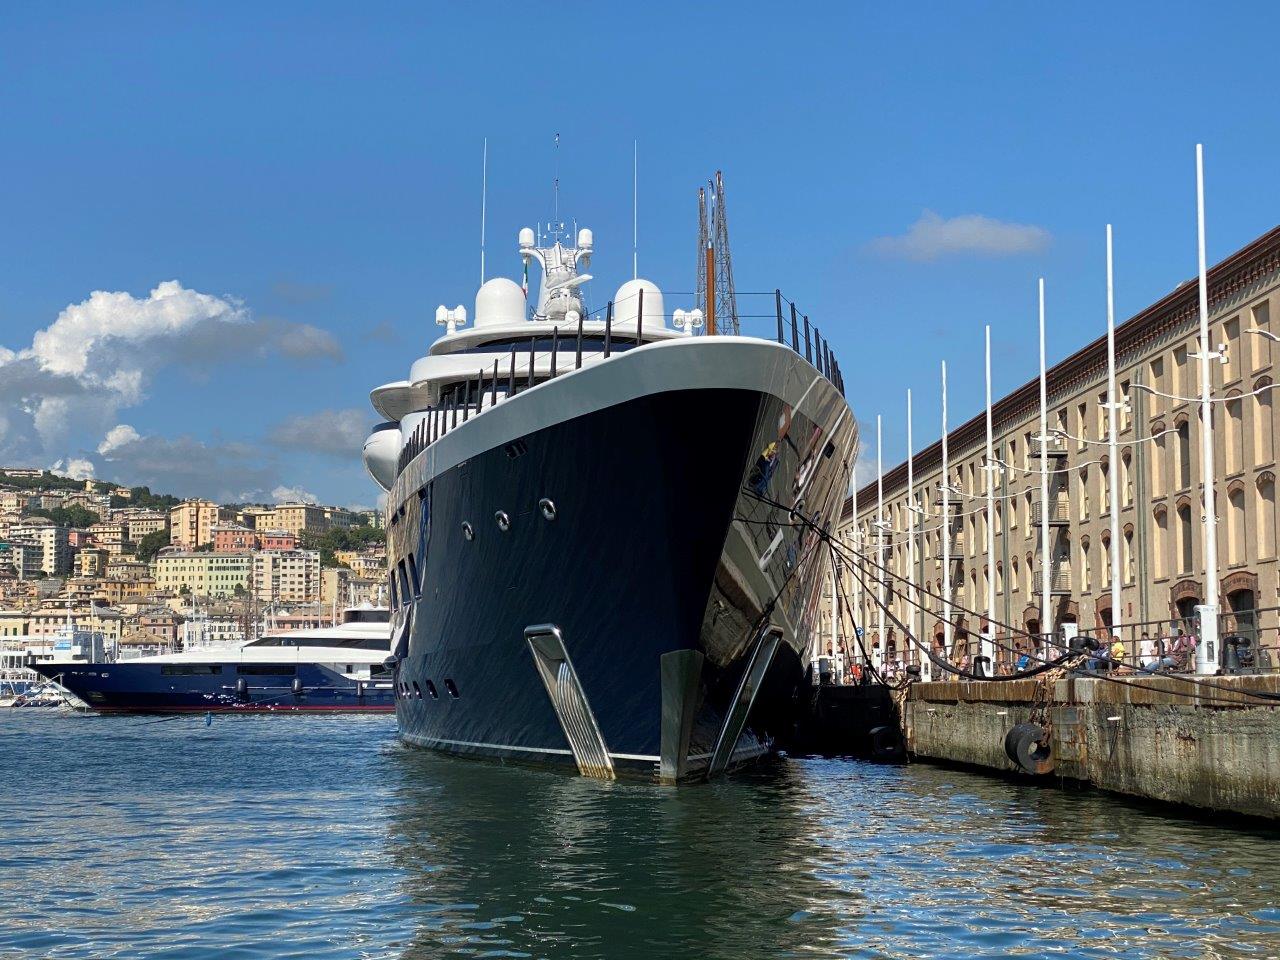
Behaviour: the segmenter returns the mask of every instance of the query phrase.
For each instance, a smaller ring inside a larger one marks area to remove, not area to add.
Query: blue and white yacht
[[[385,662],[389,649],[389,613],[386,607],[361,606],[344,610],[341,622],[333,626],[269,633],[244,643],[215,646],[194,644],[178,652],[107,662],[38,662],[33,666],[41,674],[56,681],[96,711],[104,713],[182,713],[187,712],[292,713],[391,712],[394,708],[393,684]]]

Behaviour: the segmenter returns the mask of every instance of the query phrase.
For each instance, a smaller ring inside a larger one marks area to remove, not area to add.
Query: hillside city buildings
[[[877,483],[866,483],[846,506],[841,538],[874,562],[882,549],[884,595],[893,614],[942,651],[944,582],[951,582],[953,658],[973,654],[976,634],[986,630],[987,586],[995,578],[997,659],[1007,659],[1012,631],[1035,633],[1072,621],[1085,631],[1107,632],[1113,623],[1123,624],[1126,644],[1144,633],[1166,637],[1172,619],[1188,622],[1205,592],[1205,529],[1199,410],[1199,309],[1196,283],[1188,281],[1117,328],[1118,458],[1112,463],[1108,450],[1107,351],[1105,335],[1057,364],[1047,374],[1049,509],[1040,508],[1039,383],[1034,379],[993,405],[995,506],[987,516],[984,413],[948,433],[950,523],[942,516],[942,448],[939,440],[913,458],[914,502],[908,500],[906,463],[889,468],[883,476],[884,524],[878,526]],[[1280,318],[1280,231],[1278,227],[1227,258],[1207,273],[1212,346],[1223,354],[1212,366],[1221,635],[1241,634],[1275,657],[1280,583],[1277,570],[1275,336]],[[859,626],[873,643],[880,639],[875,571],[867,567],[863,583],[846,567],[841,586]],[[1112,511],[1120,513],[1120,612],[1112,611],[1110,547]],[[1041,525],[1049,525],[1051,625],[1041,624]],[[919,655],[886,618],[885,659],[916,662]],[[920,603],[929,611],[914,618],[905,590],[909,579],[921,587]],[[911,511],[916,518],[915,566],[909,567]],[[988,523],[994,531],[995,565],[987,562]],[[943,570],[943,537],[950,536],[950,570]],[[933,419],[916,406],[916,432]],[[1111,500],[1111,471],[1118,471],[1118,501]]]
[[[168,497],[135,502],[131,491],[90,480],[78,483],[30,467],[0,467],[0,643],[14,637],[47,638],[71,621],[99,632],[126,657],[175,648],[183,621],[198,617],[207,642],[247,637],[268,626],[277,629],[332,622],[343,606],[382,601],[386,553],[380,537],[368,529],[359,537],[339,541],[369,545],[322,554],[326,534],[381,526],[381,513],[302,503],[267,506],[231,506],[198,499],[174,502]],[[67,519],[93,521],[72,527]],[[138,554],[145,540],[148,554]]]

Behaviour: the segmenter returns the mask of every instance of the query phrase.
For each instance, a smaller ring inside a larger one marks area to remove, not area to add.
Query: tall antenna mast
[[[704,188],[698,188],[698,239],[697,262],[697,277],[695,301],[700,308],[706,309],[707,273],[707,251],[709,243],[706,192]]]
[[[718,322],[726,331],[736,335],[740,333],[739,320],[736,307],[736,293],[734,289],[722,172],[716,171],[714,185],[714,228],[715,273],[714,284],[716,300],[715,313]]]
[[[638,279],[638,140],[633,140],[633,279]]]
[[[487,200],[487,136],[483,142],[482,165],[482,194],[481,217],[481,226],[480,277],[481,286],[485,281],[485,247]]]
[[[558,225],[560,220],[559,215],[559,153],[560,135],[556,132],[554,142],[554,179],[553,183],[554,205],[554,220]]]

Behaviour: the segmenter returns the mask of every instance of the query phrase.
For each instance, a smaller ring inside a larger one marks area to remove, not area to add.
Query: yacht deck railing
[[[550,348],[540,355],[537,347],[548,339],[544,330],[527,337],[528,346],[511,344],[507,361],[494,360],[491,367],[478,369],[476,375],[447,386],[438,405],[414,412],[424,415],[405,443],[398,458],[397,476],[427,447],[468,419],[531,387],[583,366],[644,344],[643,291],[638,292],[634,326],[629,319],[624,330],[615,329],[616,302],[612,301],[595,311],[580,316],[573,331],[563,336],[559,326],[551,327]],[[800,355],[844,395],[845,387],[841,369],[830,344],[795,303],[776,289],[768,293],[738,293],[738,298],[769,297],[773,302],[773,313],[738,313],[737,321],[775,320],[772,336],[760,337],[749,332],[730,335],[773,340]],[[585,323],[603,323],[603,340],[598,349],[590,349],[599,339],[600,329],[586,330]],[[561,354],[573,349],[572,367],[560,368]],[[546,362],[546,371],[538,371],[539,356]],[[664,316],[664,321],[677,319],[674,315]]]

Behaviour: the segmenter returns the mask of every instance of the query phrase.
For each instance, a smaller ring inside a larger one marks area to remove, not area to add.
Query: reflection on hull
[[[675,779],[703,774],[717,755],[725,768],[762,754],[792,725],[822,576],[830,560],[819,538],[765,500],[798,503],[821,523],[834,524],[853,456],[855,429],[838,392],[810,418],[768,393],[738,389],[689,389],[649,394],[545,427],[457,464],[408,497],[389,528],[392,565],[411,557],[424,585],[421,598],[398,613],[394,627],[408,636],[397,650],[397,713],[403,737],[412,744],[453,752],[584,766],[579,745],[600,737],[612,768]],[[556,629],[563,649],[540,655],[525,631],[539,624]]]

